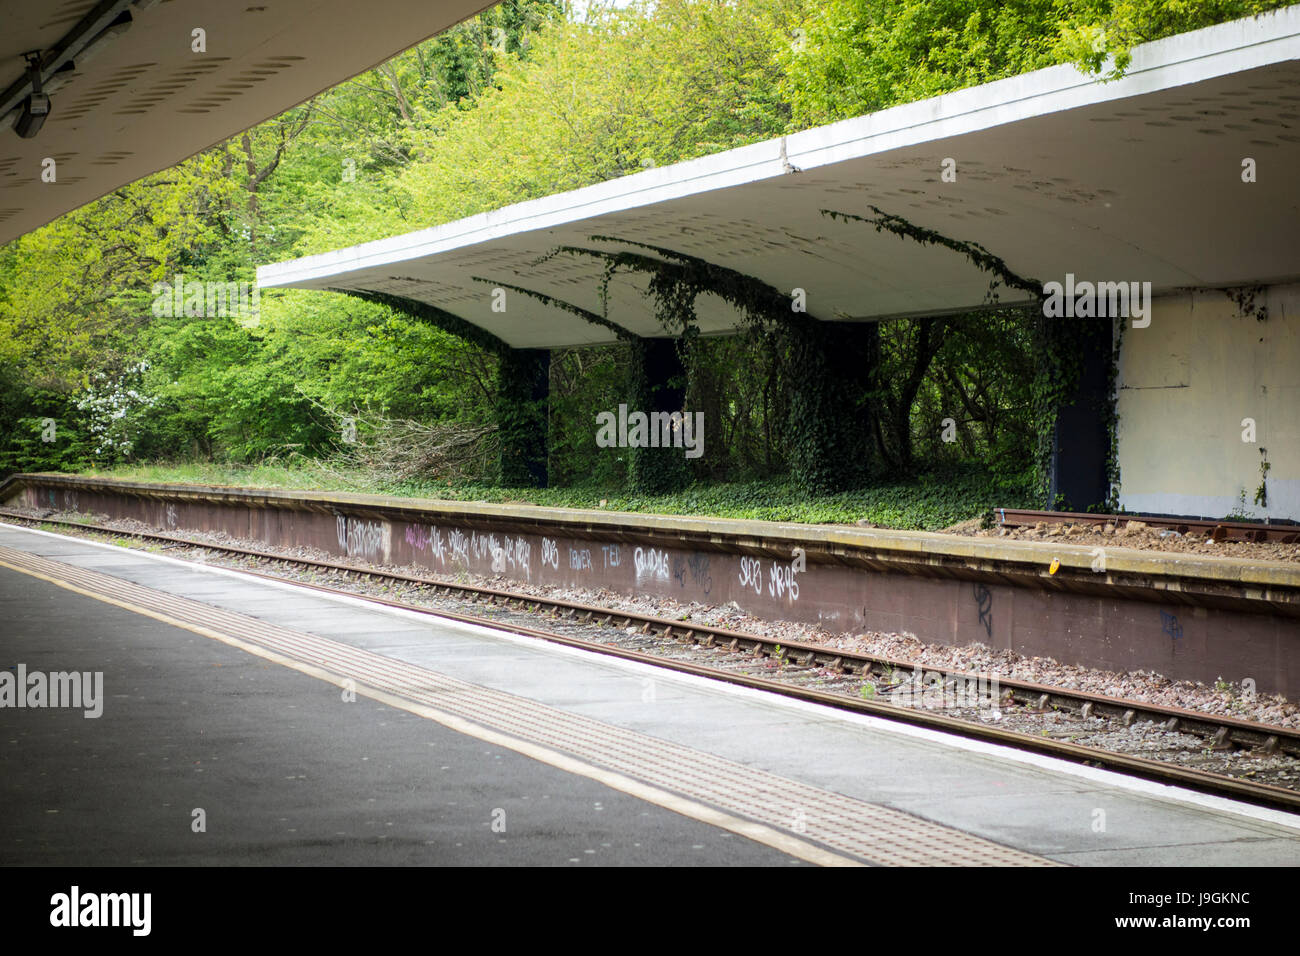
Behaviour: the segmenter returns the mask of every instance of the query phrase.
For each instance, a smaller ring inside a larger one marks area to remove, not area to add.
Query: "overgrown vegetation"
[[[789,522],[859,524],[916,530],[938,530],[987,516],[991,501],[1005,507],[1030,507],[1034,492],[1029,484],[996,476],[980,466],[968,465],[922,473],[903,482],[883,483],[867,489],[811,497],[787,480],[695,484],[675,494],[646,496],[630,495],[620,488],[606,489],[591,485],[539,489],[431,480],[388,481],[372,470],[349,471],[313,460],[287,463],[274,462],[258,465],[127,465],[88,471],[94,475],[148,481],[358,492],[446,500],[495,502],[650,513],[711,515],[721,517]]]
[[[228,465],[269,460],[336,461],[339,428],[322,407],[459,434],[497,419],[500,365],[520,362],[432,310],[419,315],[333,293],[267,292],[254,319],[155,315],[155,284],[175,280],[249,281],[260,264],[388,236],[1049,65],[1071,61],[1094,71],[1121,69],[1132,44],[1287,5],[1269,0],[664,0],[566,18],[558,0],[510,0],[283,115],[0,247],[0,470],[75,470],[151,461]],[[1041,357],[1032,314],[996,307],[973,315],[899,320],[855,332],[854,342],[815,342],[808,328],[757,320],[734,338],[687,338],[684,402],[707,416],[710,452],[668,483],[693,482],[687,492],[654,500],[664,511],[709,506],[753,516],[891,514],[908,526],[934,527],[995,503],[1010,504],[1033,483],[1045,418],[1033,373]],[[635,395],[641,366],[627,345],[553,351],[549,363],[549,479],[548,501],[591,504],[593,494],[639,509],[644,500],[608,496],[637,477],[629,450],[596,448],[591,414]],[[542,424],[522,403],[519,420],[503,422],[501,456],[478,456],[475,467],[432,468],[426,484],[457,495],[499,494],[461,481],[525,483],[512,450],[537,445]],[[725,291],[726,277],[694,269],[656,286],[665,319],[679,333],[696,295]],[[807,499],[784,491],[793,480],[807,492],[854,484],[870,490]],[[818,435],[807,423],[827,420],[828,401],[844,430]],[[827,355],[862,363],[864,375],[826,366]],[[953,500],[952,508],[903,494],[910,487]],[[832,447],[859,469],[829,468]],[[731,289],[742,312],[754,290]],[[820,393],[808,377],[833,374]]]

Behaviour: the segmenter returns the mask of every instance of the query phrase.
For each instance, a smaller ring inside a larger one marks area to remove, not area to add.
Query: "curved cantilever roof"
[[[611,331],[538,299],[507,291],[505,312],[493,311],[492,284],[533,290],[599,313],[599,261],[568,255],[544,258],[559,245],[630,248],[592,236],[614,237],[671,249],[756,277],[783,291],[804,288],[809,312],[823,319],[862,320],[966,310],[983,304],[990,280],[958,253],[827,216],[824,209],[871,217],[871,206],[953,239],[978,242],[1023,277],[1151,282],[1156,294],[1181,287],[1250,285],[1300,277],[1300,11],[1300,6],[1143,45],[1123,79],[1105,84],[1059,66],[410,233],[258,269],[261,286],[382,292],[434,305],[488,331],[515,347],[551,347],[613,342]],[[611,285],[609,318],[639,335],[662,334],[642,293],[645,279],[627,275]],[[737,313],[708,296],[699,309],[702,331],[719,334],[737,328]],[[941,166],[948,157],[956,162],[956,182],[941,181]],[[1257,182],[1242,182],[1243,159],[1256,160]],[[1004,289],[1001,301],[1014,302],[1019,294]]]
[[[8,241],[125,184],[172,165],[388,59],[399,52],[492,4],[486,0],[243,0],[0,0],[0,242]],[[16,112],[9,107],[27,94],[25,56],[29,51],[42,51],[55,79],[49,117],[34,138],[20,138],[12,127]],[[42,161],[48,157],[57,160],[55,183],[41,181]],[[192,52],[193,29],[206,30],[206,53]],[[72,61],[73,68],[56,74],[54,59]],[[85,50],[86,42],[102,36],[102,41]]]

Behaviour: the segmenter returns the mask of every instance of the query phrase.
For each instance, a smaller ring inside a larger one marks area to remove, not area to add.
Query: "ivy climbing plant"
[[[1002,259],[977,242],[955,239],[871,205],[871,217],[826,208],[820,212],[835,221],[864,224],[918,243],[942,247],[962,255],[978,269],[992,276],[985,298],[985,308],[997,308],[1000,288],[1008,287],[1030,295],[1031,303],[1027,309],[1034,322],[1034,339],[1038,365],[1032,388],[1032,422],[1035,440],[1035,468],[1039,493],[1045,500],[1049,495],[1053,459],[1056,448],[1060,408],[1076,400],[1083,372],[1083,356],[1098,345],[1098,338],[1105,335],[1110,341],[1106,393],[1098,408],[1092,409],[1109,437],[1105,471],[1107,487],[1106,507],[1117,509],[1120,478],[1117,450],[1118,411],[1117,407],[1118,365],[1123,329],[1113,335],[1110,326],[1097,321],[1064,322],[1043,316],[1043,284],[1036,279],[1019,275]],[[1047,507],[1055,507],[1061,502],[1049,501]]]
[[[791,390],[789,414],[791,478],[806,492],[820,494],[860,486],[870,473],[872,423],[869,396],[876,362],[875,325],[826,322],[796,308],[793,296],[755,278],[680,251],[610,236],[592,236],[590,241],[628,246],[623,251],[563,245],[551,253],[597,258],[605,263],[601,291],[604,300],[610,283],[620,269],[649,275],[648,293],[661,328],[678,338],[684,364],[689,364],[691,344],[699,333],[695,304],[702,293],[717,296],[737,310],[746,329],[776,331],[788,356],[787,380]]]

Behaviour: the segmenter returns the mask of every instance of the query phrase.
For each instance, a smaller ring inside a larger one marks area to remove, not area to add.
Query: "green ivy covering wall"
[[[562,247],[557,253],[595,257],[606,262],[602,298],[612,276],[621,269],[650,275],[649,293],[662,328],[680,339],[682,351],[688,359],[693,341],[698,335],[695,306],[698,296],[708,291],[735,307],[749,328],[775,330],[788,348],[789,358],[786,381],[790,389],[791,479],[810,494],[823,494],[857,487],[870,475],[872,459],[872,415],[871,392],[878,363],[878,332],[874,324],[827,323],[794,308],[794,298],[755,278],[678,251],[612,237],[594,236],[593,241],[620,243],[640,251],[613,251],[579,247]],[[642,488],[640,476],[633,468],[633,488]]]
[[[543,349],[509,349],[501,353],[496,406],[496,418],[500,440],[500,480],[502,484],[527,487],[545,487],[547,483],[548,422],[547,405],[549,379],[550,351]]]
[[[681,412],[683,407],[687,372],[680,351],[682,342],[669,338],[638,339],[629,346],[633,351],[628,387],[629,411],[660,412]],[[686,487],[692,479],[691,460],[686,457],[684,448],[671,447],[634,447],[628,449],[629,475],[629,492],[636,494],[656,495],[672,493]]]

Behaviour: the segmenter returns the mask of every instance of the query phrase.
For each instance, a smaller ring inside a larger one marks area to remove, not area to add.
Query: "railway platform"
[[[0,859],[7,863],[107,864],[248,862],[584,864],[1055,865],[1288,865],[1300,860],[1300,821],[1293,815],[754,691],[471,625],[270,582],[232,571],[7,525],[0,527],[0,586],[5,666],[23,663],[27,672],[98,672],[103,674],[102,715],[92,719],[76,708],[0,709],[0,779],[7,812],[0,821]]]

